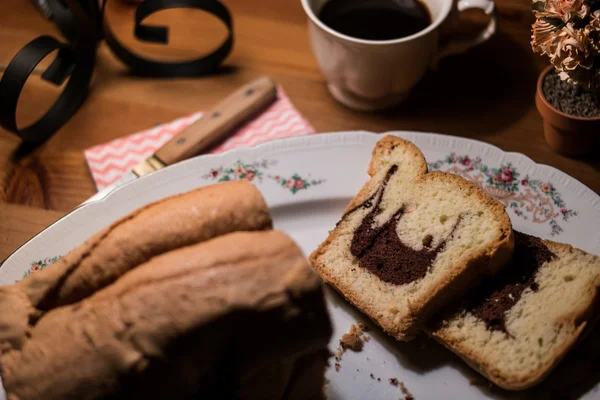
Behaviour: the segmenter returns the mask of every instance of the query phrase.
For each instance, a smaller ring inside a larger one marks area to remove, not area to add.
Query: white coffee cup
[[[309,34],[313,50],[320,68],[326,79],[328,88],[333,97],[348,107],[359,110],[375,110],[389,108],[403,101],[423,76],[429,67],[434,65],[444,56],[461,53],[489,39],[496,32],[496,9],[493,0],[439,0],[421,0],[429,10],[432,22],[426,29],[409,36],[392,40],[366,40],[347,36],[330,28],[318,19],[318,13],[328,0],[300,0],[309,19]],[[474,37],[466,39],[453,39],[450,34],[458,22],[458,13],[471,8],[482,9],[491,19],[484,30]],[[440,37],[448,37],[444,45],[440,45]]]

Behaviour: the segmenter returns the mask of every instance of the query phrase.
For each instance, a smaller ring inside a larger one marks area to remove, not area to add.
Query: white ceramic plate
[[[307,255],[321,242],[340,217],[343,209],[368,178],[366,171],[373,146],[381,136],[366,132],[347,132],[299,137],[271,142],[251,149],[241,149],[218,155],[202,156],[165,169],[121,187],[99,201],[82,206],[42,232],[8,258],[0,269],[0,284],[12,283],[49,264],[78,245],[95,232],[137,208],[155,200],[223,180],[246,178],[252,180],[262,192],[270,207],[277,228],[290,233]],[[424,152],[431,169],[451,171],[477,183],[488,193],[504,203],[516,229],[545,238],[568,243],[592,253],[600,253],[600,197],[583,184],[554,168],[537,164],[524,155],[504,152],[497,148],[478,141],[435,134],[408,132],[392,132],[415,143]],[[361,353],[345,352],[339,372],[331,367],[327,374],[329,381],[327,391],[330,399],[397,399],[403,396],[398,388],[388,383],[388,379],[395,377],[402,381],[417,399],[477,399],[487,396],[494,398],[512,397],[506,393],[490,390],[468,382],[477,376],[457,358],[439,346],[429,341],[408,344],[398,343],[376,330],[370,333],[372,338]],[[335,293],[328,291],[329,304],[335,328],[330,348],[335,351],[339,339],[352,323],[365,319]],[[577,392],[587,398],[599,398],[598,385],[577,382]]]

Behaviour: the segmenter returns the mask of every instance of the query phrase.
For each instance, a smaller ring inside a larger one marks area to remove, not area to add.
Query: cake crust
[[[331,335],[331,328],[320,281],[296,244],[281,231],[237,232],[163,254],[132,270],[110,285],[80,302],[50,310],[29,326],[27,337],[18,348],[3,341],[0,368],[4,386],[10,398],[25,400],[42,398],[52,400],[109,398],[188,398],[193,395],[204,395],[208,398],[223,397],[280,399],[295,379],[302,379],[303,365],[314,370],[315,396],[320,393],[327,356],[325,350]],[[268,372],[275,380],[271,386],[257,385],[255,380]],[[53,368],[57,364],[70,366],[62,369]],[[225,376],[229,381],[223,386]]]
[[[37,272],[14,284],[0,287],[0,374],[9,400],[79,400],[109,398],[185,399],[193,397],[279,400],[284,399],[323,399],[324,368],[329,358],[327,347],[332,331],[320,280],[297,245],[284,233],[271,230],[272,224],[267,206],[259,191],[249,182],[242,180],[208,186],[150,204],[135,211],[98,233],[50,267]]]
[[[76,302],[113,282],[128,271],[156,256],[174,249],[193,244],[235,231],[251,231],[272,229],[272,221],[266,204],[259,190],[247,181],[241,180],[203,187],[151,203],[134,211],[92,236],[49,268],[39,271],[28,279],[17,282],[16,286],[28,297],[37,309],[47,309]]]

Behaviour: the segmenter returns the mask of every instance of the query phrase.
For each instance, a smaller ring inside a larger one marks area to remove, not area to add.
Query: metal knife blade
[[[270,77],[261,77],[242,87],[230,95],[205,114],[196,122],[185,129],[164,145],[151,156],[126,173],[113,184],[101,190],[82,204],[85,204],[102,199],[115,189],[138,178],[175,163],[192,157],[202,153],[218,143],[232,133],[233,129],[261,111],[275,101],[277,97],[277,90],[276,85]]]
[[[120,177],[117,181],[103,189],[99,191],[94,195],[86,200],[81,205],[87,204],[96,201],[100,200],[107,196],[111,192],[117,188],[138,178],[138,176],[132,171],[128,171]]]

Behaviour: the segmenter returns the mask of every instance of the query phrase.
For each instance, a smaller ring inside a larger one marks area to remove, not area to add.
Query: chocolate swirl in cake
[[[542,265],[556,257],[539,238],[515,231],[515,249],[511,264],[494,277],[484,281],[468,295],[465,306],[466,310],[485,322],[488,329],[501,331],[508,334],[506,327],[506,314],[518,301],[527,287],[535,292],[540,288],[535,281],[536,273]]]
[[[404,206],[400,207],[387,222],[377,227],[375,223],[375,217],[381,213],[380,205],[386,186],[393,175],[398,169],[398,165],[393,165],[389,169],[378,190],[370,197],[360,205],[350,210],[344,217],[358,210],[372,207],[371,211],[366,215],[354,233],[351,244],[351,254],[359,259],[359,265],[377,276],[383,281],[397,285],[403,285],[424,278],[438,254],[443,248],[448,239],[441,242],[435,247],[431,247],[432,235],[425,236],[423,240],[424,247],[420,250],[416,250],[402,243],[397,233],[397,225],[404,212]],[[451,238],[460,221],[460,216],[448,237]]]

